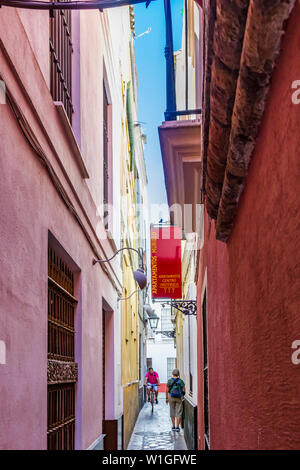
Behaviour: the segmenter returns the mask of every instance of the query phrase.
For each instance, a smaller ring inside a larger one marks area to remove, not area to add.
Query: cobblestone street
[[[145,404],[140,413],[128,446],[128,450],[187,450],[183,434],[183,429],[181,429],[179,433],[171,430],[171,422],[169,414],[169,407],[165,401],[165,394],[159,394],[158,401],[158,405],[155,405],[153,415],[151,412],[151,406],[149,402]]]

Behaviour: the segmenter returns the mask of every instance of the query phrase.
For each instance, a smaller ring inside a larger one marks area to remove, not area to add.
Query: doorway
[[[114,322],[114,312],[106,301],[102,299],[102,373],[102,408],[103,432],[106,436],[104,442],[104,450],[120,450],[120,446],[119,441],[121,441],[120,432],[122,420],[122,416],[116,416],[115,411],[115,342],[114,337],[115,333]]]

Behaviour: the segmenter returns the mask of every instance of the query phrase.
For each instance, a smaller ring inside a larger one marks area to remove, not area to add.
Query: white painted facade
[[[150,328],[147,344],[147,360],[152,359],[152,366],[159,375],[161,384],[166,383],[171,376],[171,372],[176,365],[177,364],[176,349],[174,345],[174,339],[159,333],[154,333]],[[156,313],[160,319],[158,323],[157,331],[172,331],[173,327],[171,320],[171,312],[170,308],[163,308],[161,304],[157,303],[153,305]],[[169,316],[169,322],[167,319]]]
[[[176,357],[176,350],[173,342],[165,343],[157,343],[148,341],[147,354],[147,359],[150,358],[152,359],[152,366],[158,374],[160,378],[160,383],[166,383],[171,376],[170,374],[168,377],[168,359],[174,359],[174,368],[176,365],[175,361]]]

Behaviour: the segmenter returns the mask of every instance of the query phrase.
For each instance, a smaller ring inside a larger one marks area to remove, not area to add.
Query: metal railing
[[[48,358],[50,359],[74,362],[75,358],[74,349],[74,338],[75,334],[74,325],[74,312],[77,301],[58,285],[50,278],[48,278]]]
[[[48,252],[48,276],[56,282],[62,288],[66,291],[73,297],[74,291],[74,274],[72,270],[68,266],[57,254],[53,248],[49,247]]]
[[[188,13],[187,9],[189,3],[185,0],[184,7],[185,5],[185,106],[186,110],[177,110],[176,98],[175,71],[174,57],[173,34],[171,4],[171,0],[164,0],[165,17],[166,27],[166,43],[165,47],[166,69],[166,94],[167,108],[165,114],[165,120],[168,121],[176,120],[177,116],[193,115],[197,115],[201,114],[201,109],[188,109],[189,93],[188,86],[189,82],[188,59],[188,24],[187,17]]]
[[[67,362],[74,362],[75,358],[75,309],[77,301],[74,295],[74,274],[61,257],[57,254],[53,248],[49,247],[48,250],[48,359],[53,360]],[[75,437],[75,383],[48,383],[48,411],[47,442],[48,450],[70,450],[74,449]],[[59,376],[57,380],[62,380]]]
[[[48,419],[47,446],[48,450],[73,450],[75,446],[75,384],[72,383],[68,384],[48,385]]]
[[[71,24],[71,10],[50,10],[50,87],[52,96],[54,101],[59,101],[63,103],[66,113],[71,124],[72,124],[73,105],[72,104],[72,54],[73,50]],[[66,0],[59,0],[63,3]]]

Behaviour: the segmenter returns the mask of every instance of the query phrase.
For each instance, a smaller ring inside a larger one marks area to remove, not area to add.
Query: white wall
[[[186,391],[190,394],[190,398],[196,405],[197,401],[197,333],[197,316],[187,316],[183,316],[183,339],[182,364],[183,370],[181,375],[186,385]],[[188,299],[196,299],[196,288],[194,283],[191,283],[188,290]],[[190,372],[192,376],[192,384],[190,384]],[[190,393],[192,387],[192,395]]]
[[[161,383],[166,383],[169,378],[171,378],[167,376],[167,358],[176,358],[176,350],[173,342],[167,343],[151,343],[149,340],[147,347],[147,358],[152,358],[152,366],[159,375]]]

